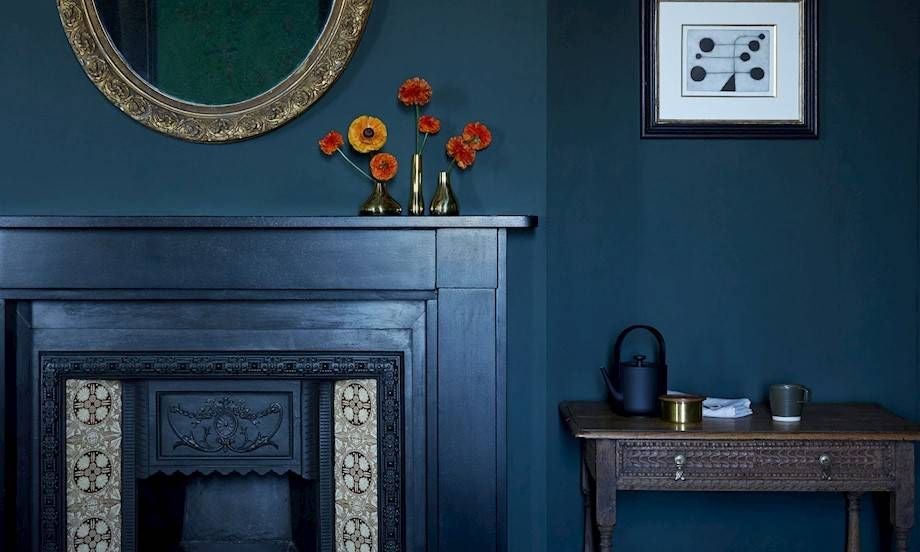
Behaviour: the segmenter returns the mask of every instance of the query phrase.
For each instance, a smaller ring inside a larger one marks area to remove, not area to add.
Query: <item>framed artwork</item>
[[[643,0],[642,89],[642,137],[775,138],[816,138],[818,133],[817,62],[817,0]]]

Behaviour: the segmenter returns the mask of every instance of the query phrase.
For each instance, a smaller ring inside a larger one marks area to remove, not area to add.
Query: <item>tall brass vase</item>
[[[391,215],[399,215],[402,211],[401,205],[389,195],[385,184],[380,182],[376,182],[374,189],[370,196],[362,205],[359,212],[360,215],[382,216]]]
[[[432,200],[429,210],[430,215],[443,216],[455,216],[459,215],[459,205],[450,186],[450,177],[449,173],[445,171],[440,171],[438,177],[438,185]]]
[[[425,207],[423,192],[423,171],[422,158],[420,154],[416,153],[412,158],[410,181],[410,194],[408,206],[408,214],[412,216],[417,216],[424,215]]]

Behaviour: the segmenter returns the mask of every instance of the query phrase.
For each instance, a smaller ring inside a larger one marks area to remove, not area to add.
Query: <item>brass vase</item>
[[[415,216],[424,215],[425,207],[423,192],[423,179],[422,158],[420,154],[416,153],[412,158],[410,181],[410,194],[408,206],[408,214]]]
[[[369,215],[376,216],[397,215],[401,214],[402,210],[400,204],[393,199],[389,194],[385,184],[381,182],[376,182],[374,189],[370,196],[362,205],[359,212],[360,215]]]
[[[450,177],[449,173],[445,171],[440,171],[438,177],[438,185],[429,208],[430,215],[440,216],[455,216],[459,215],[459,205],[450,186]]]

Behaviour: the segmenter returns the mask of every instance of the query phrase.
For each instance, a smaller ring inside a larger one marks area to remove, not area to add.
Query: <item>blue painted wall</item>
[[[404,205],[408,194],[408,158],[413,149],[413,119],[396,104],[396,89],[403,79],[421,73],[436,87],[431,112],[441,117],[446,130],[427,152],[428,198],[433,193],[435,173],[446,164],[441,149],[448,132],[457,132],[468,120],[484,120],[493,128],[496,140],[471,171],[457,176],[454,182],[464,214],[544,214],[546,170],[546,0],[473,1],[375,0],[365,38],[341,79],[308,113],[281,129],[257,139],[235,145],[194,145],[159,135],[131,121],[102,97],[80,69],[63,32],[53,0],[6,3],[0,25],[0,114],[0,214],[63,214],[352,215],[371,190],[341,160],[322,157],[315,143],[330,127],[343,130],[354,115],[372,112],[389,123],[390,150],[406,162],[392,192]],[[509,413],[511,529],[517,550],[537,549],[543,546],[543,512],[545,480],[545,244],[542,229],[510,237],[509,355],[511,400],[516,407]]]
[[[407,75],[423,74],[437,87],[433,108],[452,129],[476,117],[493,125],[497,139],[473,170],[456,180],[464,213],[533,213],[544,217],[536,233],[514,235],[510,244],[510,526],[513,551],[576,551],[581,547],[581,499],[578,493],[578,450],[557,419],[556,403],[562,399],[603,397],[596,367],[607,361],[610,341],[621,327],[640,319],[660,326],[670,343],[673,387],[699,392],[760,397],[769,382],[794,378],[813,387],[817,400],[878,400],[902,415],[919,417],[917,356],[918,94],[918,6],[910,0],[828,0],[821,8],[822,139],[816,142],[710,141],[640,141],[638,137],[638,0],[376,1],[366,37],[339,83],[306,115],[270,135],[237,145],[195,146],[155,134],[126,118],[101,97],[79,69],[60,27],[53,2],[12,2],[0,23],[0,121],[0,214],[352,214],[368,190],[341,162],[320,158],[314,141],[330,127],[343,128],[354,114],[368,112],[383,116],[390,126],[392,151],[405,159],[411,151],[411,122],[392,99],[396,87]],[[615,544],[623,550],[695,550],[701,541],[714,550],[830,550],[842,548],[843,506],[839,497],[775,495],[625,495],[622,499]],[[872,515],[864,523],[867,544],[879,541]],[[442,157],[432,149],[427,156],[430,179]],[[405,171],[393,190],[400,201],[407,195]],[[866,514],[882,512],[869,503]]]
[[[918,417],[918,240],[918,4],[910,0],[826,0],[820,9],[821,139],[817,141],[639,141],[639,1],[550,0],[548,12],[548,176],[547,180],[548,304],[548,393],[550,406],[566,398],[603,398],[597,367],[607,361],[611,339],[627,324],[641,320],[658,326],[668,339],[672,388],[714,395],[762,398],[769,383],[790,380],[807,384],[818,401],[878,401],[902,415]],[[623,493],[613,547],[619,550],[843,550],[844,499],[838,496]],[[579,550],[578,449],[551,408],[548,414],[548,551]],[[866,550],[879,550],[875,515],[885,512],[868,504],[863,526]]]

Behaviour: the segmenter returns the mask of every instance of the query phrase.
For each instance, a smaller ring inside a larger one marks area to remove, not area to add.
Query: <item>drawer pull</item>
[[[821,474],[823,480],[827,481],[831,480],[831,459],[830,455],[826,454],[821,454],[818,459],[819,464],[821,468]]]
[[[684,471],[684,467],[686,462],[686,458],[683,454],[679,454],[674,457],[675,466],[675,470],[674,481],[685,481]]]

